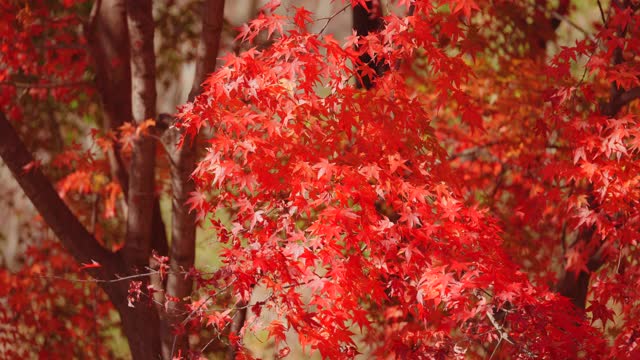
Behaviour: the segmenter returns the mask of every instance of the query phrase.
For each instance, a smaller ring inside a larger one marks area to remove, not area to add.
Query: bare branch
[[[324,18],[320,18],[315,21],[324,20],[326,20],[326,22],[322,28],[319,32],[319,34],[322,34],[326,29],[331,21],[337,16],[341,13],[347,10],[351,5],[352,4],[348,4],[342,8],[329,17]]]
[[[606,28],[607,22],[606,17],[600,0],[597,0],[597,3],[601,17],[602,21]]]
[[[93,83],[89,81],[81,81],[59,82],[31,83],[32,82],[7,81],[0,81],[0,86],[20,88],[21,89],[34,89],[38,88],[43,89],[70,88],[68,87],[89,87],[93,86]]]
[[[49,225],[65,247],[77,261],[88,263],[94,260],[103,265],[101,268],[90,269],[89,273],[97,279],[108,279],[119,268],[120,260],[118,256],[103,248],[81,223],[59,196],[51,183],[39,168],[35,167],[25,171],[25,166],[33,162],[33,158],[4,114],[0,111],[0,156],[9,168],[25,193],[48,225]]]

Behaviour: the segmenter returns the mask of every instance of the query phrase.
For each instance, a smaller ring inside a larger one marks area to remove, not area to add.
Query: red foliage
[[[46,241],[27,251],[25,263],[19,271],[12,273],[5,269],[0,268],[0,337],[0,356],[5,359],[30,358],[48,359],[59,358],[109,358],[113,356],[107,342],[110,336],[107,330],[119,326],[114,320],[113,308],[106,297],[88,277],[82,274],[81,270],[57,242]]]
[[[549,285],[555,283],[559,250],[565,244],[566,272],[596,271],[604,266],[594,283],[593,300],[586,311],[606,324],[620,300],[614,291],[601,292],[601,281],[613,286],[619,276],[605,277],[606,265],[631,255],[637,233],[637,158],[634,147],[636,116],[604,112],[592,103],[596,97],[613,103],[599,83],[616,83],[620,93],[639,85],[631,63],[615,64],[615,45],[637,55],[634,36],[617,35],[609,29],[638,24],[628,11],[613,11],[608,25],[595,35],[608,46],[583,41],[545,62],[534,42],[508,57],[495,56],[466,37],[474,34],[487,45],[495,34],[466,23],[479,7],[473,2],[454,2],[451,12],[439,11],[429,2],[417,2],[413,17],[387,16],[385,30],[352,40],[359,47],[341,46],[333,38],[306,32],[303,27],[277,34],[269,48],[226,57],[226,65],[208,79],[205,92],[194,104],[182,109],[181,118],[191,137],[207,124],[216,131],[207,153],[193,175],[200,187],[191,204],[203,212],[231,211],[231,223],[211,222],[230,246],[222,254],[237,296],[248,301],[255,285],[268,289],[268,304],[286,323],[265,324],[276,341],[284,341],[283,329],[294,329],[302,343],[330,358],[352,357],[357,346],[353,335],[360,332],[375,355],[395,354],[401,357],[485,356],[503,342],[502,354],[553,358],[600,357],[608,351],[603,335]],[[373,73],[357,58],[365,52],[391,68],[369,92],[344,85],[350,78]],[[577,80],[570,71],[569,61],[585,54],[592,59],[587,66],[595,81]],[[264,15],[241,35],[250,41],[261,29],[271,33],[282,18]],[[499,7],[483,12],[482,22],[509,22]],[[446,43],[432,35],[439,26]],[[480,197],[484,206],[476,207],[474,197]],[[598,252],[598,267],[589,263]],[[205,203],[204,192],[216,193]],[[633,311],[624,314],[633,325]],[[597,70],[593,64],[613,64]],[[578,238],[588,230],[592,238]]]
[[[314,15],[304,8],[275,13],[280,3],[272,0],[238,35],[238,40],[249,44],[265,33],[270,45],[224,56],[224,65],[207,79],[202,95],[179,110],[179,124],[188,139],[208,136],[206,151],[192,176],[198,187],[186,205],[208,222],[225,246],[220,254],[223,265],[211,278],[191,270],[207,300],[193,300],[188,318],[192,329],[208,328],[223,335],[239,350],[238,357],[251,357],[241,340],[246,331],[266,330],[278,347],[277,357],[287,357],[293,331],[302,347],[326,358],[352,358],[362,352],[382,358],[637,358],[640,334],[638,245],[640,181],[638,107],[633,101],[640,96],[640,12],[634,0],[613,6],[593,35],[553,52],[545,48],[554,40],[558,17],[562,20],[570,10],[566,1],[552,11],[545,1],[504,3],[481,0],[416,1],[412,16],[386,15],[383,30],[364,36],[351,35],[343,45],[330,35],[308,32]],[[36,323],[63,337],[79,337],[90,326],[65,327],[55,319],[56,297],[63,293],[65,301],[80,301],[82,288],[56,280],[55,286],[67,289],[41,298],[28,289],[43,269],[55,270],[54,258],[35,258],[16,276],[1,272],[11,310],[5,317],[21,313],[28,330]],[[97,174],[108,177],[106,162],[74,151],[60,155],[61,163],[75,170],[59,182],[60,193],[102,194],[105,218],[116,217],[119,188],[113,181],[95,181]],[[61,74],[57,66],[72,61],[65,58],[45,59],[46,69],[32,70],[33,44],[25,39],[25,44],[3,42],[0,81],[15,71],[62,78],[80,78],[81,73]],[[45,30],[27,6],[9,21],[0,22],[0,34],[23,38],[26,32],[7,28],[9,22]],[[116,140],[126,146],[152,123],[151,119],[143,127],[123,126],[120,138],[95,136],[103,152]],[[361,76],[376,77],[376,71],[360,60],[364,53],[388,69],[369,91],[352,86]],[[227,330],[240,309],[229,297],[251,310],[246,325],[238,333]],[[580,277],[586,278],[589,293],[581,301],[576,289]],[[130,302],[139,301],[141,283],[131,282]],[[80,324],[97,309],[87,306],[73,323]],[[11,95],[0,95],[0,107],[11,107]],[[258,287],[268,296],[257,300],[252,295]],[[27,332],[15,330],[21,341],[29,341]],[[53,356],[69,349],[48,347]],[[267,310],[276,315],[274,321],[260,314]],[[104,356],[106,350],[98,348],[94,355]]]

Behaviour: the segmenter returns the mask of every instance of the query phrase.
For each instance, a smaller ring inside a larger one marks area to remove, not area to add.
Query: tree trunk
[[[101,100],[103,112],[103,128],[107,131],[117,132],[120,126],[132,120],[131,97],[131,82],[130,59],[128,31],[126,21],[126,7],[125,0],[101,0],[94,3],[86,35],[95,67],[96,77],[96,87]],[[128,190],[128,173],[120,154],[120,146],[119,142],[114,142],[113,147],[108,154],[112,177],[118,180],[125,195]]]
[[[155,195],[155,140],[147,134],[142,133],[134,140],[129,176],[127,227],[127,234],[123,252],[126,264],[132,268],[132,272],[145,272],[148,265],[151,254],[154,207],[157,201]],[[154,38],[154,26],[151,0],[128,0],[126,4],[131,60],[131,103],[133,120],[136,125],[140,125],[145,121],[156,117],[156,104]],[[148,303],[137,303],[135,308],[124,307],[121,299],[117,306],[123,319],[124,331],[129,341],[129,345],[134,359],[159,359],[161,355],[161,346],[159,330],[160,323],[156,308]],[[141,278],[143,293],[149,283],[149,278]]]
[[[234,317],[231,325],[230,332],[236,335],[236,336],[240,336],[242,328],[243,328],[245,323],[248,309],[248,303],[244,301],[239,301],[236,307],[238,308],[237,312]],[[226,360],[234,360],[236,357],[238,348],[236,344],[229,344],[226,355]]]
[[[129,180],[128,203],[127,236],[124,251],[126,262],[141,271],[148,265],[148,261],[151,254],[152,222],[155,194],[155,140],[146,134],[142,133],[135,140],[133,146]],[[131,58],[132,98],[132,111],[133,119],[136,125],[141,125],[144,121],[155,118],[156,99],[155,78],[155,58],[153,45],[154,29],[151,0],[127,0],[127,21],[129,30]]]
[[[129,38],[127,24],[125,0],[103,0],[95,2],[92,10],[90,23],[86,33],[96,72],[96,87],[102,103],[103,111],[103,128],[108,131],[117,132],[120,126],[132,120],[131,95],[131,76]],[[126,165],[122,160],[119,143],[114,141],[113,148],[108,155],[113,178],[118,180],[125,196],[128,197],[129,176]],[[167,234],[160,210],[159,202],[156,198],[153,210],[153,237],[152,248],[165,257],[168,253]]]
[[[596,271],[604,264],[603,251],[604,242],[601,241],[597,244],[592,244],[595,232],[595,226],[592,226],[589,230],[581,231],[573,245],[580,243],[585,244],[585,248],[590,249],[593,253],[588,258],[587,268],[588,272],[575,273],[564,271],[558,282],[557,289],[560,294],[569,298],[578,308],[585,309],[588,292],[591,273]],[[615,118],[621,109],[632,101],[640,97],[640,87],[633,88],[626,90],[620,87],[615,82],[610,85],[611,88],[608,101],[602,105],[599,110],[602,115],[608,118]],[[592,185],[589,185],[588,194],[589,194],[588,201],[590,210],[597,211],[600,206],[595,200]],[[616,47],[614,50],[613,65],[618,65],[624,63],[623,51],[621,47]],[[617,32],[617,36],[621,38],[625,37],[627,30],[626,28],[618,27]],[[628,3],[623,6],[629,6]]]
[[[372,32],[382,29],[383,23],[381,16],[381,10],[378,3],[376,7],[373,0],[367,0],[366,3],[367,7],[366,8],[359,4],[353,7],[353,28],[356,32],[358,36],[365,36]],[[375,61],[367,52],[359,56],[361,62],[372,68],[376,74],[376,76],[380,76],[385,71],[383,64]],[[358,88],[372,89],[373,84],[373,79],[368,76],[370,75],[365,75],[363,71],[358,71],[360,79],[356,79],[356,84]]]
[[[560,294],[570,299],[571,301],[576,307],[584,310],[586,306],[586,301],[590,277],[589,273],[582,271],[577,274],[573,272],[565,270],[561,276],[560,280],[559,280],[557,289]]]
[[[123,331],[128,341],[133,360],[161,359],[161,355],[160,351],[161,345],[159,333],[159,319],[157,310],[152,304],[143,302],[135,305],[134,309],[126,304],[127,294],[118,297],[121,302],[124,298],[124,304],[115,303],[119,300],[112,297],[110,298],[121,316]]]
[[[128,31],[126,21],[126,7],[125,0],[103,0],[95,2],[92,12],[87,37],[90,47],[95,67],[97,89],[100,95],[104,113],[104,128],[108,130],[118,129],[123,123],[132,120],[131,97],[131,78],[129,42]]]
[[[181,274],[194,266],[195,250],[196,218],[194,214],[190,212],[185,204],[195,189],[195,185],[191,178],[191,174],[196,168],[196,148],[197,138],[186,139],[181,147],[176,147],[181,136],[178,129],[172,128],[164,138],[168,149],[170,158],[173,200],[172,205],[172,242],[170,252],[170,272],[168,276],[166,292],[169,296],[179,299],[179,303],[169,301],[163,322],[162,339],[162,350],[164,358],[169,360],[180,351],[185,355],[188,350],[188,340],[186,336],[180,335],[174,335],[172,330],[180,325],[185,318],[185,299],[191,295],[193,288],[192,279]],[[220,44],[221,31],[223,26],[224,0],[205,0],[202,18],[202,31],[196,59],[196,71],[188,101],[192,101],[202,92],[201,85],[209,74],[215,70],[216,60]]]

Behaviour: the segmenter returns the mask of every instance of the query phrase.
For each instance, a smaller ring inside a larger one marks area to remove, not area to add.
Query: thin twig
[[[40,83],[17,82],[5,81],[0,81],[0,86],[12,87],[24,89],[38,88],[47,89],[88,86],[92,86],[94,84],[89,81],[80,81],[62,82]]]
[[[215,340],[222,340],[220,336],[220,335],[233,321],[235,317],[238,313],[236,312],[231,318],[231,320],[227,322],[223,328],[218,330],[216,337],[213,337],[201,348],[200,353],[204,353],[204,352],[209,345]]]
[[[196,309],[192,310],[188,316],[181,322],[181,325],[185,325],[194,315],[197,312],[210,300],[215,296],[231,287],[235,281],[235,279],[228,284],[224,287],[209,295]]]
[[[151,272],[131,275],[108,280],[98,279],[70,279],[62,276],[50,275],[43,275],[38,277],[43,278],[47,278],[52,279],[63,280],[71,282],[84,283],[115,283],[119,282],[133,279],[146,277],[160,273],[160,271],[153,271]],[[180,274],[186,274],[186,272],[180,272]]]
[[[595,41],[595,37],[579,25],[567,17],[561,14],[554,10],[550,11],[551,16],[557,20],[566,22],[568,24],[572,27],[584,34],[587,37]],[[536,7],[541,11],[548,11],[541,5],[536,3]]]
[[[600,0],[597,0],[597,3],[600,13],[603,23],[603,24],[606,28],[607,25],[607,22],[602,5]]]
[[[114,283],[132,279],[136,278],[140,278],[153,275],[156,275],[160,273],[160,270],[155,270],[148,268],[146,268],[152,272],[138,274],[122,277],[117,276],[115,279],[106,280],[98,279],[73,279],[62,276],[52,275],[42,275],[37,277],[42,278],[46,278],[51,279],[62,280],[71,282],[84,283]],[[177,275],[187,275],[190,273],[187,271],[181,271],[175,272],[163,271],[165,275],[170,273]],[[213,272],[200,272],[199,275],[212,275],[216,273],[215,271]]]
[[[219,339],[218,337],[213,337],[212,335],[212,337],[203,347],[200,351],[200,353],[203,353],[206,349],[214,340]]]
[[[352,5],[350,4],[348,4],[332,15],[330,17],[326,18],[320,18],[315,21],[324,20],[326,20],[326,22],[323,27],[319,32],[318,34],[322,34],[325,30],[331,21],[338,15],[343,12]]]
[[[501,340],[503,339],[512,345],[516,344],[510,339],[508,334],[504,329],[496,320],[491,312],[487,312],[486,314],[492,324],[499,334],[500,334]]]
[[[623,248],[624,247],[620,246],[619,251],[619,255],[616,267],[615,274],[619,274],[619,272],[621,264],[623,252]]]
[[[493,350],[489,358],[489,360],[492,360],[498,349],[501,344],[503,337],[501,336]]]

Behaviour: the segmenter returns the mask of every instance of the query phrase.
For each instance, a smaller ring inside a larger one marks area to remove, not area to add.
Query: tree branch
[[[248,302],[241,301],[236,305],[237,311],[233,318],[230,329],[230,333],[232,333],[239,337],[244,326],[246,319],[248,308]],[[238,348],[238,344],[230,344],[227,350],[226,360],[235,360]]]
[[[605,109],[605,113],[610,116],[614,116],[619,112],[621,108],[627,105],[631,102],[639,98],[640,98],[640,87],[636,87],[625,91],[620,91],[616,92],[615,97],[611,100],[607,109]]]
[[[4,113],[0,112],[0,156],[7,165],[24,192],[64,246],[78,262],[89,263],[93,260],[103,265],[99,268],[86,269],[93,277],[99,280],[108,280],[121,268],[121,260],[119,256],[104,249],[86,229],[59,196],[51,183],[38,167],[34,167],[27,171],[24,170],[25,166],[33,162],[33,158],[15,130],[9,122]]]
[[[59,82],[37,83],[24,82],[14,81],[0,81],[0,86],[15,87],[15,88],[28,89],[36,88],[47,89],[74,87],[90,86],[93,84],[89,81],[81,81]]]
[[[96,279],[119,313],[123,323],[124,332],[128,339],[133,359],[140,360],[155,358],[152,353],[159,353],[159,340],[154,342],[158,337],[154,332],[157,328],[157,314],[153,308],[142,306],[134,308],[128,306],[127,300],[129,281],[117,282],[110,281],[119,273],[127,274],[123,258],[117,253],[112,253],[102,247],[79,221],[59,196],[51,183],[37,167],[24,172],[24,166],[35,161],[3,113],[0,111],[0,156],[5,162],[24,191],[40,214],[75,260],[82,263],[99,262],[100,267],[85,269],[89,274]],[[154,351],[155,346],[158,351]]]

